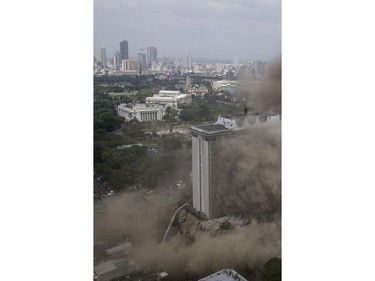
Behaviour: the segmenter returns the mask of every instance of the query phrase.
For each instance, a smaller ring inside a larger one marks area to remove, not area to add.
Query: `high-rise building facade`
[[[121,66],[122,71],[123,71],[127,73],[133,73],[135,74],[139,72],[139,69],[138,60],[122,60],[122,68]]]
[[[266,62],[255,60],[253,61],[252,62],[252,74],[256,76],[264,76],[266,71]]]
[[[151,66],[152,62],[157,62],[157,49],[154,47],[149,47],[145,50],[147,50],[147,66]]]
[[[106,48],[101,46],[97,49],[96,60],[97,64],[100,65],[101,68],[106,68],[107,64],[106,52]]]
[[[191,56],[187,56],[183,58],[183,67],[187,68],[191,68],[192,66],[192,60]]]
[[[147,70],[146,51],[143,49],[141,49],[137,56],[139,67],[139,69],[140,73]]]
[[[120,70],[121,64],[121,55],[119,51],[117,51],[114,55],[114,65],[116,70]]]
[[[124,60],[128,60],[129,58],[128,46],[128,42],[129,41],[125,40],[121,42],[120,43],[120,54],[121,58],[120,56],[121,61]]]

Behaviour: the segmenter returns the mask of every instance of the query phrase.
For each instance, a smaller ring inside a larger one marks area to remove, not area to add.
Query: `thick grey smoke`
[[[252,223],[241,230],[234,232],[213,236],[205,232],[198,232],[195,238],[195,242],[190,245],[185,245],[178,235],[173,237],[167,243],[161,244],[156,244],[151,241],[146,243],[144,247],[136,249],[136,256],[146,264],[159,268],[164,268],[174,273],[182,272],[186,272],[198,274],[206,274],[214,272],[224,268],[247,268],[252,269],[261,267],[265,261],[272,257],[280,255],[280,234],[279,229],[276,223],[261,223],[263,224]]]
[[[281,83],[282,79],[281,56],[268,63],[267,71],[267,75],[265,79],[260,81],[240,81],[239,88],[238,87],[239,94],[239,98],[246,101],[248,107],[257,112],[266,112],[278,114],[281,114]]]
[[[280,256],[280,228],[278,223],[272,222],[258,223],[254,220],[251,224],[242,227],[236,231],[232,231],[214,236],[208,232],[197,230],[197,220],[187,227],[194,235],[192,241],[187,241],[175,226],[165,243],[160,243],[174,209],[165,209],[155,208],[144,202],[141,197],[133,198],[138,200],[131,201],[121,197],[111,199],[106,215],[96,221],[94,232],[96,242],[114,242],[127,237],[134,243],[130,253],[138,266],[149,267],[159,270],[165,270],[174,276],[186,273],[202,276],[226,268],[246,268],[250,269],[259,268],[271,257]]]
[[[144,194],[108,199],[106,214],[95,221],[95,242],[113,243],[125,238],[129,238],[133,244],[130,254],[134,259],[137,265],[165,271],[182,279],[185,272],[201,277],[224,268],[243,269],[260,269],[267,260],[273,257],[281,257],[280,195],[280,126],[258,127],[234,138],[225,140],[220,144],[216,160],[220,162],[217,172],[217,184],[215,193],[216,205],[223,214],[240,215],[250,219],[251,223],[235,231],[219,234],[213,236],[209,231],[200,231],[196,224],[185,225],[190,232],[189,240],[174,226],[166,242],[161,242],[176,205],[169,208],[155,208],[143,199]]]
[[[255,127],[238,134],[234,137],[224,139],[221,141],[214,159],[215,163],[215,169],[213,179],[215,202],[214,208],[219,214],[242,215],[252,219],[262,220],[279,217],[281,210],[281,122],[276,122],[276,124],[265,126]]]

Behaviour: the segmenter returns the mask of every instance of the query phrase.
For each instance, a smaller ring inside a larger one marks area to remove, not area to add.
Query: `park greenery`
[[[281,259],[279,258],[273,257],[275,258],[272,258],[266,262],[261,273],[261,280],[264,281],[281,281]]]

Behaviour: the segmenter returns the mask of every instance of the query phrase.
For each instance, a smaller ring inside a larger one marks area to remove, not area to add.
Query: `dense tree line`
[[[217,120],[218,115],[236,114],[237,113],[242,112],[243,108],[235,104],[231,105],[228,105],[216,103],[207,103],[201,102],[199,103],[194,103],[190,105],[182,105],[181,108],[182,110],[179,117],[182,121],[186,121],[191,123],[195,123],[213,121]]]
[[[111,100],[99,100],[94,102],[94,136],[97,136],[106,132],[110,132],[120,128],[122,123],[123,123],[124,119],[123,117],[119,117],[116,110],[115,103]]]
[[[282,271],[281,259],[279,258],[273,257],[275,258],[272,258],[266,262],[261,273],[261,280],[264,281],[281,281],[281,269]]]
[[[153,75],[130,75],[112,76],[106,75],[108,76],[94,76],[94,83],[99,84],[106,84],[110,86],[110,91],[117,92],[122,91],[118,87],[119,83],[124,85],[124,89],[129,91],[136,90],[140,90],[146,88],[155,88],[159,89],[163,88],[169,90],[176,90],[175,85],[179,83],[180,81],[186,79],[182,77],[162,79],[158,79]]]

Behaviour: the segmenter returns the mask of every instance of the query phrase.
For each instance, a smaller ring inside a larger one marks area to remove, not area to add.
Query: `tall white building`
[[[101,65],[103,69],[107,67],[106,48],[101,46],[97,49],[97,53],[96,57],[97,63]]]
[[[121,57],[120,52],[117,51],[114,55],[113,58],[113,63],[115,70],[120,70],[121,62]]]
[[[191,68],[192,66],[192,58],[191,56],[187,56],[183,58],[183,67],[187,68]]]
[[[215,174],[217,165],[220,165],[220,160],[216,158],[217,151],[219,142],[224,138],[232,138],[235,134],[245,130],[250,129],[255,126],[261,126],[274,124],[281,121],[280,116],[243,114],[236,116],[219,116],[217,122],[213,124],[196,125],[191,127],[192,141],[192,161],[193,207],[197,210],[203,212],[209,219],[221,216],[220,210],[214,209],[215,201],[215,188],[219,183]]]
[[[157,62],[157,49],[154,47],[148,47],[146,50],[147,54],[146,52],[147,58],[147,66],[150,67],[152,63],[153,62]]]
[[[138,62],[139,72],[142,73],[142,71],[146,71],[147,69],[147,62],[146,57],[147,59],[146,52],[144,49],[141,49],[139,53],[137,54]]]

